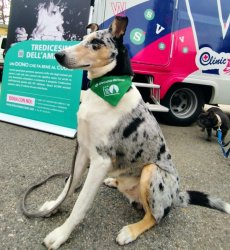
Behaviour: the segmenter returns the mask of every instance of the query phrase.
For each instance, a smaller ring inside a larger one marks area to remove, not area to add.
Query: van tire
[[[201,89],[195,86],[189,87],[191,86],[176,86],[169,90],[164,99],[161,101],[162,105],[163,105],[169,108],[169,112],[165,113],[161,113],[160,116],[167,124],[179,126],[186,126],[190,125],[196,121],[198,116],[201,112],[203,108],[204,104],[204,97],[203,93]]]

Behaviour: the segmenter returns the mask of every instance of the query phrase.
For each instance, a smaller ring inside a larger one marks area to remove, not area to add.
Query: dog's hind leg
[[[123,177],[113,178],[109,177],[104,180],[104,184],[109,187],[116,188],[128,199],[131,204],[133,203],[137,203],[141,206],[140,202],[141,203],[139,199],[139,187],[140,177]]]
[[[152,164],[148,165],[146,165],[143,169],[141,175],[139,187],[140,196],[139,198],[143,207],[145,211],[145,215],[143,219],[137,223],[131,224],[122,228],[118,235],[116,239],[117,242],[121,245],[127,244],[133,241],[140,235],[144,232],[152,227],[156,224],[156,221],[151,212],[151,210],[149,206],[149,199],[150,181],[153,171],[156,171],[156,166]]]
[[[39,210],[42,211],[48,211],[55,207],[67,194],[67,191],[70,196],[74,191],[79,182],[82,175],[87,166],[88,160],[88,158],[84,150],[80,147],[79,147],[75,162],[73,179],[72,180],[71,187],[69,187],[70,183],[70,178],[68,178],[68,179],[63,190],[56,200],[54,200],[48,201],[43,204]],[[51,213],[55,213],[55,210],[54,212]]]

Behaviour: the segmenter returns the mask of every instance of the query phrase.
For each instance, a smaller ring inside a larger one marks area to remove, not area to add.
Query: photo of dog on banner
[[[107,29],[99,30],[99,26],[94,23],[87,26],[92,32],[85,36],[81,43],[66,49],[55,54],[56,60],[63,66],[70,69],[82,69],[87,71],[90,82],[90,87],[83,96],[78,114],[78,132],[77,136],[78,148],[73,163],[73,170],[65,185],[63,190],[56,200],[47,201],[41,207],[37,214],[26,214],[30,217],[48,216],[55,212],[62,201],[68,196],[72,195],[74,191],[79,185],[82,176],[89,165],[89,170],[85,181],[71,213],[64,223],[48,234],[44,240],[44,245],[51,250],[57,249],[67,241],[73,231],[83,220],[91,207],[99,188],[102,183],[109,187],[116,188],[132,203],[137,203],[145,212],[143,219],[138,222],[122,227],[116,238],[116,242],[120,245],[125,245],[136,240],[143,233],[161,222],[173,207],[186,207],[190,205],[197,205],[218,210],[225,213],[230,214],[230,204],[200,191],[180,191],[180,181],[178,173],[172,160],[172,156],[160,127],[156,120],[145,104],[139,92],[132,82],[133,73],[127,49],[123,44],[123,40],[128,22],[128,18],[124,16],[116,16],[111,24]],[[206,127],[201,123],[205,120],[201,115],[199,124],[202,128]],[[224,126],[224,122],[218,127]],[[210,128],[208,127],[208,137]]]
[[[9,33],[7,39],[10,45],[28,40],[32,40],[61,41],[65,40],[66,41],[80,41],[85,33],[85,27],[87,23],[88,9],[89,1],[85,1],[83,2],[78,0],[74,1],[70,0],[19,0],[13,2],[14,7],[11,16],[11,28]]]

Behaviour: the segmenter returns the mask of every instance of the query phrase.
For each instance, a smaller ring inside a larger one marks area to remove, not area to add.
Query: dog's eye
[[[91,43],[93,50],[97,50],[101,48],[101,46],[105,45],[105,44],[102,40],[95,38],[91,41]]]

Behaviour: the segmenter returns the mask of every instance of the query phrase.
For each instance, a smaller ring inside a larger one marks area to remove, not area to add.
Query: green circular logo
[[[133,44],[138,45],[142,44],[145,40],[145,33],[142,29],[136,28],[132,30],[130,34],[130,39]]]
[[[165,50],[166,46],[165,43],[161,42],[160,44],[159,42],[158,48],[161,50]]]
[[[116,85],[114,84],[110,86],[109,89],[110,94],[115,94],[119,93],[119,87]]]
[[[155,12],[151,9],[146,9],[144,13],[144,15],[145,19],[151,21],[149,20],[153,20],[155,16]]]
[[[184,47],[183,46],[182,53],[187,54],[189,50],[188,47]]]

